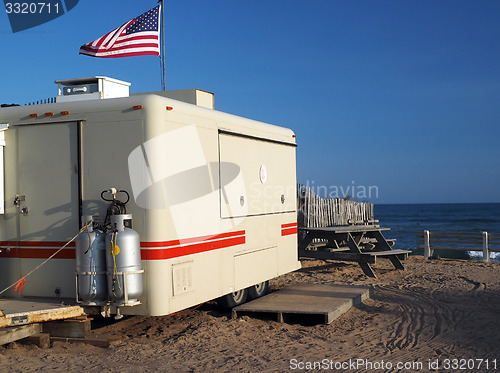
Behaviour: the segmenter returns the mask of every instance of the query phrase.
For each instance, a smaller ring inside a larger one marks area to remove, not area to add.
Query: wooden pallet
[[[285,288],[234,308],[232,314],[233,318],[248,314],[273,316],[278,322],[293,321],[298,321],[322,323],[328,324],[349,310],[351,307],[359,304],[364,300],[370,297],[371,293],[371,288],[362,286],[344,285],[314,284],[301,284]]]

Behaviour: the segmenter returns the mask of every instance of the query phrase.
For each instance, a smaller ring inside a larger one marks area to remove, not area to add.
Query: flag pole
[[[166,72],[165,63],[165,24],[164,19],[165,21],[164,12],[164,0],[160,0],[161,6],[161,33],[162,31],[161,40],[161,48],[162,48],[161,52],[162,58],[161,56],[162,76],[162,90],[165,91],[166,89],[166,85],[165,70]]]

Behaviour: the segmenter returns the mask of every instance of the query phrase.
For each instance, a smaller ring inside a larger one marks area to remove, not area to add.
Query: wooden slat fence
[[[419,243],[419,248],[424,249],[424,257],[428,258],[433,255],[433,250],[447,250],[470,251],[483,251],[483,261],[488,262],[491,252],[500,252],[500,233],[476,232],[431,232],[427,230],[422,232],[417,232],[417,243]]]
[[[360,202],[339,198],[323,198],[316,194],[310,187],[299,184],[297,188],[298,214],[298,225],[302,227],[316,227],[341,226],[353,224],[360,224],[373,225],[375,221],[374,218],[374,209],[372,203]]]

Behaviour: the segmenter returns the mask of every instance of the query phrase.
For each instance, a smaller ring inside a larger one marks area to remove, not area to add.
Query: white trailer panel
[[[0,284],[8,285],[39,264],[78,232],[82,215],[105,216],[107,203],[100,199],[101,191],[113,187],[128,190],[132,196],[126,210],[133,215],[133,228],[140,234],[144,292],[140,298],[141,304],[121,311],[129,314],[162,315],[174,312],[268,280],[278,275],[298,269],[295,180],[295,136],[291,130],[250,120],[152,94],[104,100],[66,101],[50,104],[0,109],[0,122],[11,125],[5,133],[5,174],[6,212],[0,219]],[[22,295],[44,297],[71,297],[75,292],[75,245],[61,251],[58,256],[27,279]]]

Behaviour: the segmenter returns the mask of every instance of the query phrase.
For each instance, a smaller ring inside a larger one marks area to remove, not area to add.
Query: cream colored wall
[[[106,203],[100,200],[101,191],[111,187],[128,190],[132,195],[126,211],[134,216],[134,229],[140,234],[141,242],[153,243],[183,239],[190,240],[226,232],[244,232],[245,243],[204,252],[161,260],[143,260],[144,276],[144,292],[141,298],[143,305],[121,309],[123,313],[151,315],[169,314],[299,268],[295,235],[281,236],[281,225],[296,222],[295,203],[295,153],[293,131],[202,108],[157,96],[145,96],[94,102],[61,103],[9,110],[9,116],[0,120],[12,124],[6,133],[5,159],[22,157],[13,164],[23,164],[22,170],[12,165],[6,168],[6,214],[0,217],[0,240],[16,240],[23,229],[18,209],[9,206],[18,190],[19,180],[29,180],[28,170],[51,154],[61,159],[47,172],[61,169],[60,182],[54,182],[56,190],[46,191],[38,182],[40,174],[32,180],[34,191],[28,198],[54,208],[68,203],[68,210],[60,209],[64,216],[49,213],[49,219],[39,218],[29,232],[46,232],[36,238],[43,240],[57,232],[57,240],[64,240],[76,233],[79,216],[74,204],[74,193],[78,191],[72,180],[74,176],[66,164],[73,162],[76,145],[71,128],[81,121],[83,214],[105,216]],[[46,268],[51,271],[46,280],[40,278],[36,287],[27,286],[24,295],[53,296],[54,286],[62,286],[65,296],[74,296],[74,260],[54,260]],[[7,282],[42,260],[2,259],[0,254],[1,280]],[[66,117],[31,119],[27,114],[33,111],[68,111],[72,113]],[[24,128],[32,144],[28,149],[17,144],[16,125],[33,124]],[[141,164],[141,153],[145,158],[141,179],[132,183],[129,171],[132,157],[136,166]],[[271,139],[271,142],[218,133],[220,129],[249,136]],[[145,189],[138,200],[133,190],[139,190],[148,183],[154,184],[157,191]],[[232,168],[238,170],[235,180],[224,180],[224,173]],[[262,164],[267,168],[267,180],[262,182],[259,172]],[[48,147],[48,153],[40,150],[38,141]],[[55,217],[66,224],[54,226]],[[63,143],[64,150],[56,149],[55,143]],[[236,196],[235,200],[222,200],[225,196]],[[142,110],[133,110],[133,105],[143,105]],[[243,207],[239,201],[242,195],[244,200]],[[63,120],[71,123],[55,124]],[[51,131],[55,128],[65,129],[61,131]],[[161,144],[170,144],[166,150]],[[174,107],[170,112],[166,106]]]

